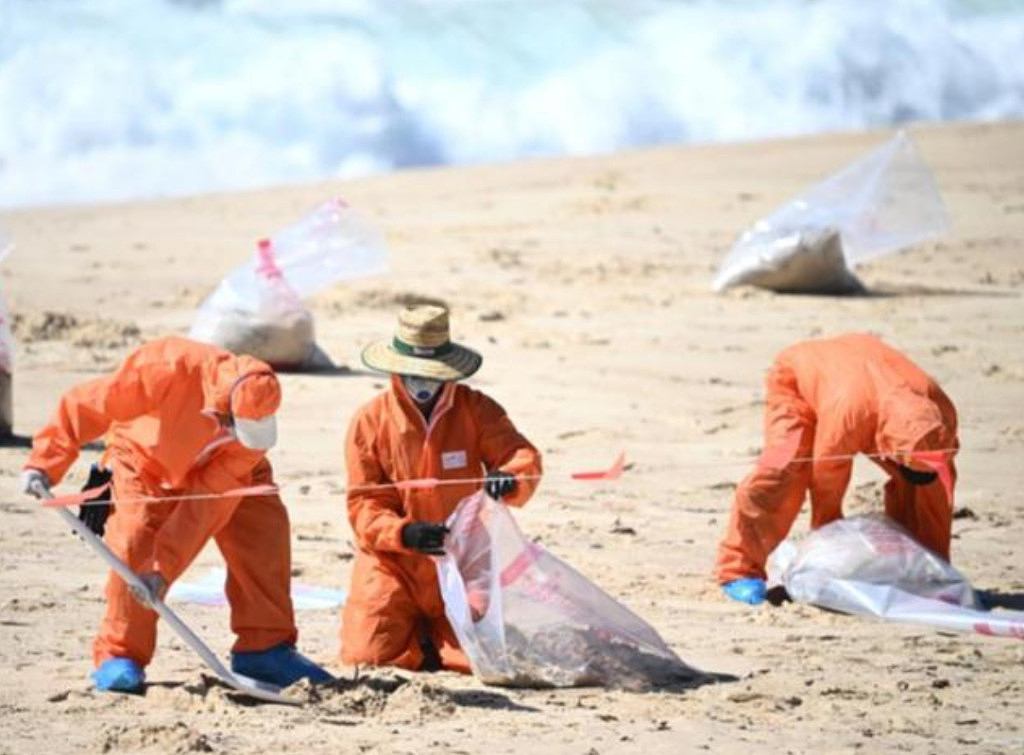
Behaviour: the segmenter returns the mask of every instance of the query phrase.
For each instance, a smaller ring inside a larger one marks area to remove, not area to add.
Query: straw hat
[[[399,314],[397,331],[392,339],[376,342],[363,349],[362,360],[366,366],[378,371],[445,381],[455,381],[467,378],[478,370],[483,358],[476,352],[450,340],[449,315],[447,308],[434,305],[421,305],[406,308]]]

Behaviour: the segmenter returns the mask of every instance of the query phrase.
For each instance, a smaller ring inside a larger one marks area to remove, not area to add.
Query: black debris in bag
[[[476,676],[486,683],[502,686],[539,687],[599,686],[638,690],[695,680],[705,675],[681,661],[652,627],[568,565],[523,536],[507,508],[479,493],[464,499],[450,519],[445,556],[437,561],[440,585],[447,615]]]

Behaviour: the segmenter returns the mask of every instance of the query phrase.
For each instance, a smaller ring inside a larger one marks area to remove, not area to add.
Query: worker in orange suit
[[[945,559],[949,559],[955,469],[953,457],[958,446],[956,412],[951,401],[932,378],[902,354],[869,334],[848,334],[833,338],[800,342],[780,352],[768,374],[763,451],[756,468],[737,488],[728,528],[717,553],[717,578],[727,596],[754,605],[766,598],[765,567],[768,556],[787,535],[809,490],[812,529],[842,517],[842,500],[850,480],[854,454],[866,453],[890,475],[884,493],[885,513],[908,530],[916,540]]]
[[[125,582],[112,571],[106,586],[107,609],[94,645],[94,685],[101,690],[137,691],[145,684],[144,669],[155,652],[157,614],[144,604],[154,596],[161,599],[212,536],[225,559],[232,629],[237,635],[230,666],[240,674],[283,686],[304,677],[323,682],[332,677],[295,650],[297,634],[290,595],[290,527],[286,510],[277,494],[181,501],[180,496],[212,494],[274,482],[266,451],[276,443],[276,413],[281,399],[279,382],[270,367],[256,359],[180,338],[169,338],[148,343],[132,353],[114,374],[77,385],[63,396],[53,419],[37,433],[23,475],[23,488],[31,494],[42,494],[62,479],[85,444],[106,435],[108,447],[104,460],[112,469],[113,506],[109,521],[84,507],[82,518],[108,545],[144,582],[152,594],[133,596]],[[140,499],[167,499],[165,503],[140,503]]]
[[[391,375],[390,387],[359,409],[350,424],[346,445],[349,520],[356,537],[357,551],[349,596],[343,611],[341,635],[342,662],[352,665],[396,666],[412,670],[448,669],[469,672],[468,662],[446,617],[432,556],[444,554],[445,522],[461,500],[481,487],[493,498],[520,507],[532,496],[541,472],[540,454],[515,428],[500,405],[482,393],[457,382],[475,373],[483,360],[479,354],[450,340],[448,310],[437,306],[417,306],[401,311],[395,338],[368,345],[361,357],[368,367]],[[422,487],[388,487],[392,483],[433,478],[445,481],[465,479],[467,483]]]

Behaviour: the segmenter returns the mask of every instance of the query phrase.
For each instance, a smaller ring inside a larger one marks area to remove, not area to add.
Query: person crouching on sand
[[[787,535],[802,506],[806,493],[810,493],[812,529],[842,517],[842,501],[851,477],[854,454],[866,453],[889,474],[884,496],[886,514],[907,529],[916,540],[943,558],[949,560],[955,467],[952,459],[958,446],[956,410],[950,400],[933,379],[901,353],[868,334],[847,334],[836,338],[799,342],[779,353],[767,377],[764,450],[756,469],[738,486],[728,527],[717,554],[717,577],[727,597],[754,605],[766,598],[765,567],[768,556]]]
[[[280,384],[269,366],[256,359],[180,338],[168,338],[146,344],[131,354],[114,374],[80,384],[64,395],[51,422],[37,433],[21,480],[26,493],[41,494],[61,480],[85,444],[107,434],[108,450],[105,459],[112,469],[113,507],[108,523],[97,517],[83,518],[95,532],[106,528],[105,542],[160,599],[213,537],[227,564],[226,594],[231,608],[231,626],[237,637],[231,656],[232,671],[283,687],[301,678],[329,682],[331,675],[295,651],[297,633],[290,594],[290,530],[287,512],[277,494],[200,500],[174,500],[181,496],[219,493],[244,487],[272,484],[273,474],[265,453],[276,441],[275,415],[281,400]],[[91,675],[98,690],[136,691],[142,688],[156,644],[157,614],[132,597],[126,582],[111,572],[106,585],[107,609],[93,647],[95,670]],[[131,503],[152,498],[168,498],[166,503]]]
[[[491,498],[520,507],[532,496],[541,472],[541,454],[516,429],[502,408],[486,395],[457,383],[475,373],[483,361],[479,354],[450,340],[448,310],[437,306],[417,306],[400,312],[396,337],[370,345],[362,353],[363,362],[372,369],[392,375],[389,388],[360,408],[350,423],[346,444],[348,517],[358,543],[350,591],[342,616],[341,660],[348,665],[396,666],[412,670],[448,669],[469,672],[468,662],[445,615],[434,563],[429,556],[442,554],[446,529],[443,523],[463,498],[481,487],[482,472],[487,471],[483,488]],[[466,484],[397,489],[388,484],[423,478],[446,480],[467,479]]]

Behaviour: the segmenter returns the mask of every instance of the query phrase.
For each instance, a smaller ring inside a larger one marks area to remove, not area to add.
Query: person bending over
[[[765,567],[768,556],[787,535],[809,492],[812,529],[842,517],[842,500],[850,480],[854,454],[865,453],[889,474],[884,495],[885,513],[908,530],[917,541],[943,558],[949,560],[955,468],[953,458],[958,445],[956,411],[951,401],[932,378],[897,350],[868,334],[848,334],[833,338],[800,342],[779,353],[768,374],[763,452],[755,469],[737,488],[727,529],[717,551],[717,579],[728,597],[754,605],[766,599]]]

